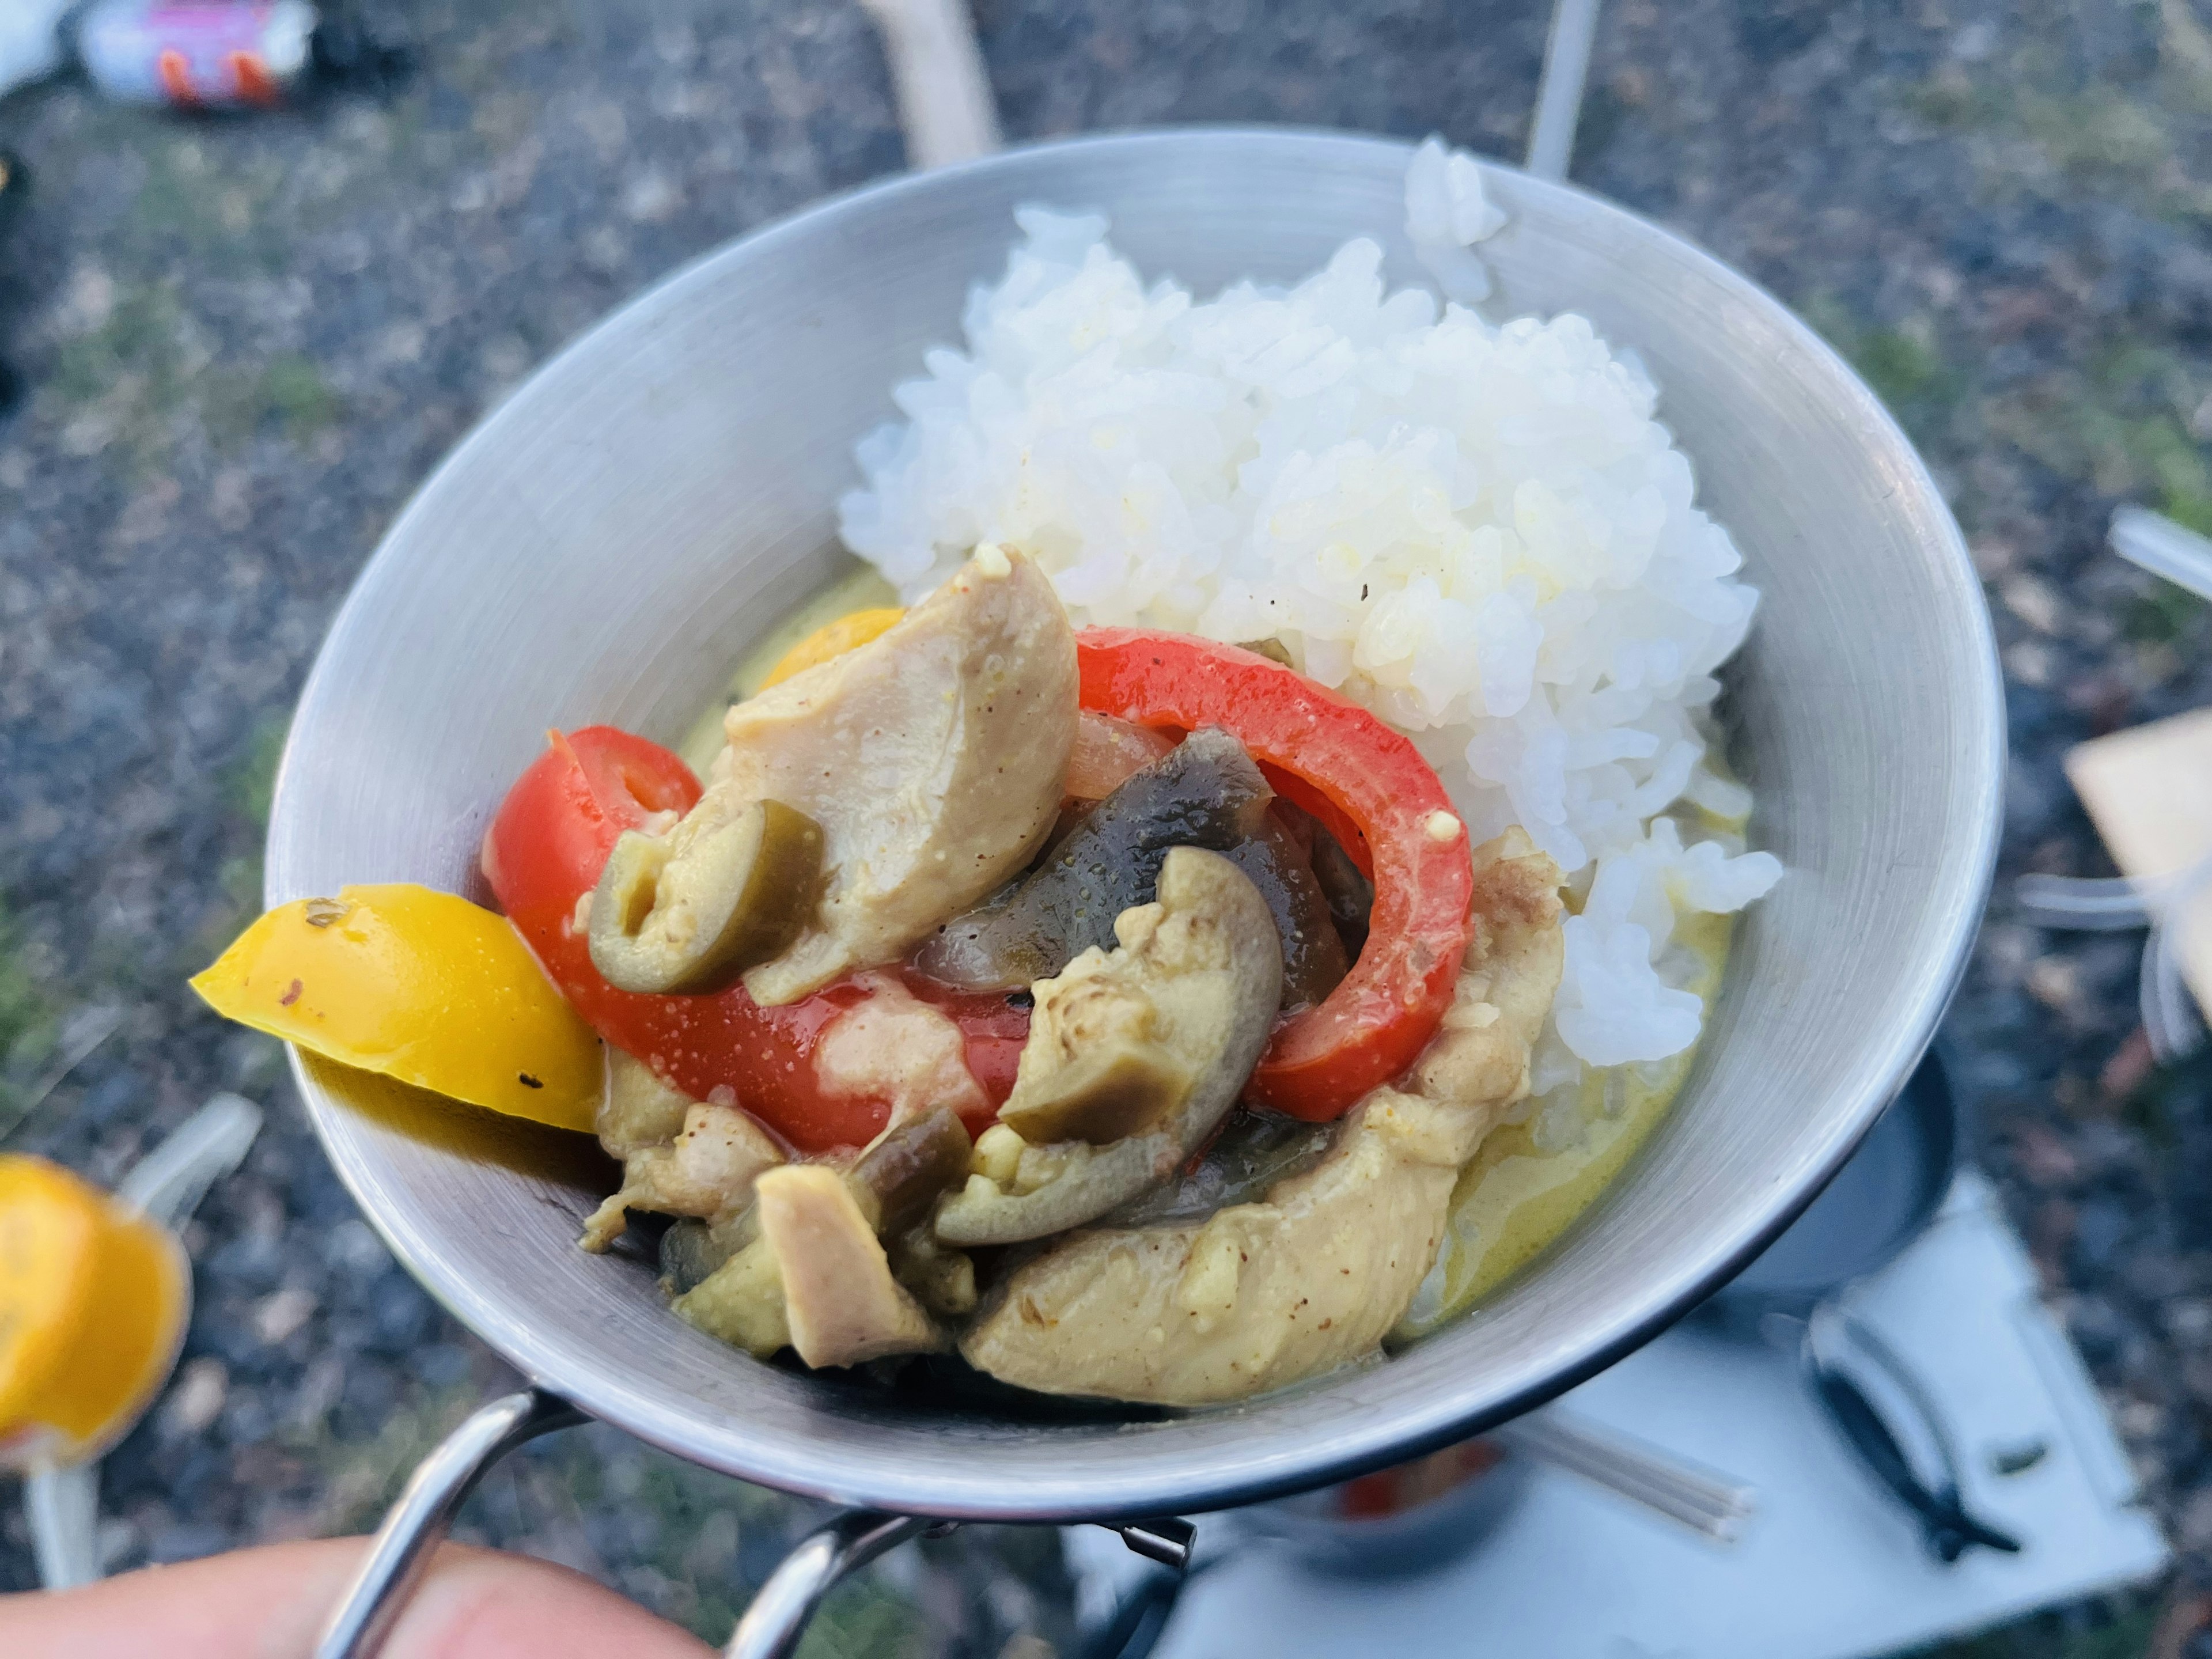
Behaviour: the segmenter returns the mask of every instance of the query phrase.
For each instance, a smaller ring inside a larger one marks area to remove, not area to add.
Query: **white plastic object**
[[[2081,878],[2031,874],[2020,878],[2014,890],[2027,921],[2039,926],[2069,931],[2117,931],[2148,927],[2140,975],[2140,1005],[2143,1027],[2155,1060],[2166,1066],[2192,1051],[2206,1035],[2184,980],[2178,942],[2179,921],[2194,901],[2212,885],[2212,857],[2190,868],[2158,879]]]
[[[2184,980],[2178,935],[2179,920],[2195,900],[2212,886],[2212,857],[2155,879],[2084,879],[2036,875],[2021,878],[2015,890],[2029,920],[2046,927],[2078,931],[2115,931],[2148,927],[2140,977],[2141,1018],[2154,1058],[2163,1066],[2191,1051],[2206,1035]],[[2199,597],[2212,600],[2212,540],[2154,511],[2127,504],[2115,510],[2107,532],[2110,547],[2123,558]]]
[[[214,1182],[237,1168],[249,1149],[263,1122],[262,1109],[239,1095],[225,1092],[214,1096],[126,1174],[117,1188],[117,1198],[173,1231],[187,1220]]]
[[[1501,1425],[1493,1434],[1504,1445],[1589,1481],[1718,1544],[1734,1544],[1756,1509],[1756,1492],[1747,1483],[1658,1449],[1555,1405]]]
[[[1538,178],[1561,182],[1567,177],[1601,0],[1557,0],[1547,40],[1525,161],[1526,170]]]
[[[2114,512],[2108,532],[2109,544],[2124,558],[2201,598],[2212,601],[2212,540],[2160,514],[2136,506],[2122,506]]]
[[[2146,945],[2141,981],[2140,1006],[2146,1032],[2155,1060],[2166,1066],[2194,1050],[2204,1039],[2206,1028],[2196,1013],[2183,976],[2177,928],[2171,921],[2212,881],[2212,860],[2208,860],[2175,892],[2167,908],[2151,929]]]
[[[98,1463],[76,1465],[40,1464],[26,1475],[23,1498],[40,1584],[48,1590],[58,1590],[91,1583],[101,1576],[97,1535],[98,1508]]]
[[[920,171],[987,155],[1001,148],[995,105],[965,0],[861,0],[880,30],[895,88],[911,168]]]

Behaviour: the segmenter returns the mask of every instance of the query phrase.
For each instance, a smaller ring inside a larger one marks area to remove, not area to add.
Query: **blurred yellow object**
[[[878,637],[903,618],[903,610],[896,606],[860,610],[841,617],[816,630],[787,651],[767,676],[758,689],[764,690],[811,667],[830,660]]]
[[[24,1155],[0,1155],[0,1466],[26,1468],[42,1460],[67,1464],[96,1455],[135,1422],[167,1376],[181,1342],[189,1299],[189,1267],[181,1247],[169,1231],[59,1166]]]
[[[2065,769],[2114,861],[2125,876],[2145,884],[2174,881],[2168,920],[2177,963],[2208,1019],[2212,1019],[2212,880],[2199,872],[2212,861],[2212,708],[2186,712],[2076,744],[2064,757]]]
[[[343,1064],[376,1072],[495,1111],[568,1129],[590,1132],[603,1087],[601,1048],[597,1037],[551,983],[505,918],[455,896],[409,884],[343,887],[337,896],[293,902],[260,916],[191,986],[217,1012]]]

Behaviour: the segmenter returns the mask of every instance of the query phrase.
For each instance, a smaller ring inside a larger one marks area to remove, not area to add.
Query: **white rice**
[[[1631,352],[1614,353],[1579,315],[1490,323],[1422,289],[1385,290],[1376,244],[1356,239],[1293,289],[1241,283],[1203,302],[1167,279],[1150,286],[1109,246],[1104,218],[1026,208],[1003,280],[969,296],[965,351],[940,348],[895,398],[906,419],[873,432],[858,449],[866,483],[838,504],[844,541],[913,600],[939,584],[980,540],[1022,547],[1047,569],[1077,624],[1146,624],[1237,641],[1279,638],[1301,668],[1414,736],[1480,841],[1518,823],[1567,871],[1582,908],[1566,925],[1567,968],[1540,1063],[1539,1092],[1575,1083],[1582,1068],[1664,1060],[1695,1042],[1704,1012],[1674,934],[1686,914],[1738,910],[1779,878],[1775,859],[1741,849],[1750,799],[1708,750],[1716,671],[1744,639],[1757,600],[1728,533],[1694,505],[1692,467],[1655,417],[1656,389]],[[1407,230],[1445,294],[1479,299],[1488,281],[1473,246],[1501,226],[1471,159],[1430,140],[1408,171]]]

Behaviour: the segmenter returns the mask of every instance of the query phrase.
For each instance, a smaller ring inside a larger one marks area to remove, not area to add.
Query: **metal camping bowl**
[[[1720,1322],[1756,1329],[1769,1316],[1780,1315],[1801,1324],[1816,1305],[1890,1263],[1922,1235],[1948,1195],[1958,1169],[1958,1112],[1939,1045],[1924,1056],[1896,1100],[1883,1112],[1850,1159],[1784,1233],[1705,1305]]]
[[[1492,167],[1485,181],[1510,222],[1481,249],[1498,283],[1492,313],[1579,312],[1650,365],[1709,509],[1732,529],[1765,599],[1725,708],[1734,761],[1759,792],[1753,833],[1791,872],[1744,921],[1699,1059],[1677,1106],[1629,1169],[1540,1261],[1459,1322],[1393,1358],[1233,1408],[1178,1413],[969,1407],[753,1362],[671,1317],[644,1263],[574,1248],[606,1169],[581,1139],[442,1107],[390,1082],[295,1054],[298,1082],[330,1158],[402,1263],[545,1394],[686,1458],[750,1480],[902,1516],[1104,1522],[1217,1509],[1319,1485],[1465,1437],[1535,1405],[1648,1340],[1755,1255],[1820,1188],[1905,1081],[1961,969],[1987,889],[1999,817],[2002,701],[1987,616],[1957,530],[1921,462],[1875,398],[1808,329],[1752,283],[1668,233],[1593,196]],[[1356,234],[1378,240],[1396,282],[1422,280],[1402,228],[1403,143],[1304,131],[1198,130],[1079,138],[887,182],[815,206],[690,264],[574,343],[505,402],[446,460],[390,532],[331,629],[295,716],[278,784],[266,859],[270,902],[397,878],[470,892],[487,816],[553,726],[606,721],[672,741],[717,691],[736,653],[840,568],[832,503],[856,479],[851,452],[933,343],[955,339],[965,292],[1003,267],[1019,204],[1103,209],[1136,265],[1209,291],[1237,278],[1295,279]],[[520,1395],[461,1431],[405,1498],[322,1651],[365,1651],[419,1548],[484,1461],[563,1410]],[[912,1528],[855,1519],[772,1583],[733,1650],[769,1653],[836,1566]]]

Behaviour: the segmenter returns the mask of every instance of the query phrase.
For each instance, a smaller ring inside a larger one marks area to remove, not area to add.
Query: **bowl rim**
[[[1973,794],[1980,805],[1967,880],[1946,901],[1930,903],[1946,937],[1929,957],[1914,1010],[1869,1047],[1869,1087],[1850,1129],[1802,1164],[1800,1186],[1729,1246],[1583,1334],[1574,1351],[1540,1376],[1474,1405],[1445,1400],[1415,1402],[1269,1459],[1249,1458],[1231,1472],[1199,1468],[1176,1477],[1146,1470],[1112,1478],[1075,1503],[1063,1489],[930,1478],[818,1446],[807,1435],[720,1433],[705,1448],[684,1411],[653,1389],[579,1387],[529,1322],[480,1297],[380,1204],[375,1174],[337,1154],[324,1120],[332,1111],[301,1050],[288,1050],[293,1075],[328,1159],[369,1223],[412,1276],[453,1316],[535,1384],[672,1455],[762,1484],[820,1498],[949,1518],[1041,1522],[1122,1519],[1224,1508],[1309,1489],[1431,1451],[1534,1408],[1621,1359],[1707,1299],[1792,1224],[1857,1148],[1924,1053],[1967,967],[1997,861],[2007,743],[2002,678],[1986,605],[1967,605],[1980,673],[1972,707],[1957,720],[1984,720],[1988,728]],[[441,480],[507,436],[523,390],[555,372],[611,328],[673,302],[730,258],[761,257],[785,241],[889,201],[1050,154],[1153,151],[1165,161],[1188,145],[1287,144],[1410,158],[1414,140],[1295,124],[1208,123],[1097,132],[1023,143],[968,162],[866,181],[775,217],[676,266],[568,341],[448,450],[395,515],[335,613],[301,690],[277,770],[270,815],[265,902],[287,897],[277,839],[299,781],[303,713],[334,692],[331,644],[390,574],[389,550],[428,511]],[[1597,193],[1478,155],[1486,174],[1510,179],[1515,191],[1573,199],[1579,210],[1626,219],[1711,280],[1764,312],[1852,398],[1868,441],[1881,447],[1905,494],[1919,495],[1935,557],[1974,581],[1965,539],[1920,455],[1876,396],[1835,350],[1768,289],[1680,234]],[[1191,1413],[1199,1419],[1265,1406],[1273,1396]],[[1356,1367],[1307,1388],[1362,1376]]]

